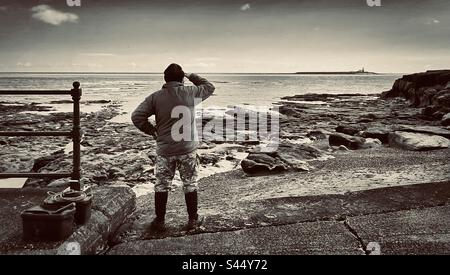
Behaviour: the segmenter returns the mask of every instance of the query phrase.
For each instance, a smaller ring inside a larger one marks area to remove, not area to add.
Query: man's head
[[[164,78],[166,82],[171,82],[175,81],[178,82],[182,82],[184,78],[185,74],[181,66],[177,64],[170,64],[164,72]]]

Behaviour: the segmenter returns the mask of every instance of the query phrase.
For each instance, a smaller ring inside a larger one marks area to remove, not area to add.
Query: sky
[[[155,0],[81,0],[81,6],[69,6],[67,0],[0,0],[0,72],[161,72],[172,62],[179,63],[186,71],[213,73],[285,73],[301,71],[335,71],[365,69],[369,71],[407,73],[450,67],[450,0],[380,0],[381,6],[370,7],[367,0],[252,0],[197,0],[193,1]]]

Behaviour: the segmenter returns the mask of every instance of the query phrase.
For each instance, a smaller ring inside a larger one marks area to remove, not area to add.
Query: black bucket
[[[75,203],[76,207],[75,218],[75,223],[79,225],[83,225],[87,223],[91,217],[92,199],[92,195],[81,192],[77,192],[73,192],[63,193],[59,194],[51,195],[45,200],[45,205],[50,205],[63,206],[67,205],[71,203]]]

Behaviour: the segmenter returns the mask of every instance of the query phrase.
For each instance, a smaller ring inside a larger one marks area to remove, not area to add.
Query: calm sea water
[[[391,88],[394,82],[400,75],[391,74],[385,75],[284,75],[244,74],[206,74],[205,77],[216,85],[215,95],[206,101],[204,106],[208,108],[215,106],[223,108],[230,105],[247,104],[258,106],[268,106],[280,100],[281,97],[310,93],[330,93],[334,94],[345,93],[357,93],[368,94],[379,93]],[[11,89],[70,89],[73,81],[79,81],[83,89],[83,100],[94,100],[105,99],[122,101],[123,109],[128,112],[132,110],[149,94],[161,88],[163,84],[163,76],[156,74],[0,74],[0,90]],[[47,102],[53,100],[71,99],[67,96],[49,97],[12,97],[0,96],[0,101],[20,101]],[[89,107],[84,107],[84,111],[90,111]]]

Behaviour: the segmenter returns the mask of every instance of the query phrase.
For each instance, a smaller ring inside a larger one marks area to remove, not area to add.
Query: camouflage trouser
[[[198,187],[197,182],[198,178],[198,174],[199,164],[197,153],[196,151],[190,153],[185,155],[165,157],[163,156],[157,156],[156,161],[155,169],[156,183],[154,188],[156,192],[166,192],[170,191],[173,179],[175,175],[176,170],[178,170],[180,174],[181,179],[183,183],[183,191],[186,193],[197,191]]]

